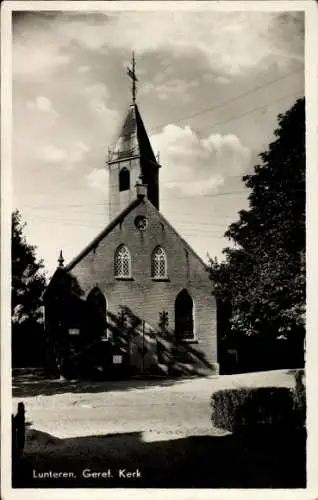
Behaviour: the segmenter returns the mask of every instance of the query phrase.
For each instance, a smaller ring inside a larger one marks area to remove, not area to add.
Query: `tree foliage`
[[[231,224],[224,235],[234,243],[234,248],[224,248],[225,261],[219,264],[216,259],[210,261],[210,275],[214,285],[214,293],[221,305],[230,304],[231,309],[230,322],[230,331],[248,335],[270,335],[273,339],[298,337],[304,335],[305,323],[305,118],[304,99],[299,99],[290,110],[278,116],[278,128],[274,131],[275,139],[269,146],[268,150],[260,154],[262,162],[254,167],[254,174],[243,176],[243,183],[251,190],[248,199],[250,208],[239,212],[239,220]]]
[[[22,217],[19,211],[15,210],[12,214],[12,282],[11,303],[12,323],[21,325],[26,322],[34,321],[38,321],[40,317],[40,313],[39,308],[41,304],[41,296],[45,287],[45,278],[43,261],[36,258],[36,248],[28,243],[24,235],[24,229],[26,224],[22,221]]]

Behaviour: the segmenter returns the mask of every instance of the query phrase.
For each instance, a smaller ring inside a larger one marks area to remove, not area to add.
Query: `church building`
[[[161,167],[154,153],[136,102],[136,84],[134,57],[132,67],[129,71],[133,83],[132,102],[129,106],[116,146],[108,158],[110,223],[66,266],[61,252],[58,267],[51,280],[44,295],[47,348],[47,366],[65,374],[89,376],[95,371],[104,377],[141,375],[218,374],[216,304],[206,264],[160,213],[160,186],[159,175]]]

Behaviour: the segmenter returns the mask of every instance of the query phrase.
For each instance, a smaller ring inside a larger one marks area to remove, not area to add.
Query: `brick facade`
[[[160,313],[164,311],[168,313],[168,329],[173,331],[175,320],[175,300],[180,291],[186,289],[192,298],[194,306],[194,330],[196,339],[193,343],[205,356],[217,371],[217,340],[216,317],[216,302],[211,292],[212,288],[206,268],[202,261],[148,200],[144,200],[131,210],[95,247],[90,249],[86,255],[69,270],[77,280],[86,297],[93,288],[97,286],[105,296],[107,303],[107,310],[117,314],[121,306],[127,306],[139,318],[144,320],[156,330],[158,326]],[[121,244],[125,244],[129,248],[132,258],[132,280],[116,279],[114,272],[114,257],[116,250]],[[154,249],[159,245],[163,247],[167,255],[168,271],[167,280],[159,281],[153,280],[151,276],[151,256]],[[134,222],[137,215],[146,216],[149,222],[146,231],[141,231],[136,228]]]
[[[205,264],[162,216],[159,211],[159,164],[154,154],[137,106],[133,104],[129,108],[115,150],[111,152],[108,160],[109,180],[109,205],[110,223],[101,234],[66,267],[60,266],[51,281],[46,294],[47,337],[52,341],[53,357],[59,356],[68,360],[72,359],[70,331],[79,326],[78,350],[83,353],[94,338],[101,342],[96,351],[91,350],[93,362],[102,354],[106,339],[108,352],[115,352],[117,340],[124,336],[124,354],[128,367],[142,365],[141,370],[155,366],[160,370],[167,367],[167,373],[179,367],[194,372],[218,372],[217,347],[216,301],[212,294],[212,287]],[[132,272],[129,279],[116,278],[114,258],[119,245],[125,245],[130,251]],[[163,247],[167,260],[167,276],[160,280],[151,278],[151,259],[153,251],[158,246]],[[120,323],[122,307],[127,309],[133,319],[141,320],[142,332],[137,327],[130,330]],[[102,313],[87,299],[92,289],[107,308],[107,316],[104,305]],[[183,295],[187,301],[178,306],[178,325],[175,329],[175,307],[177,295],[186,290]],[[138,216],[145,217],[149,224],[145,230],[136,227],[135,220]],[[168,322],[165,329],[159,327],[160,317],[164,311]],[[184,334],[195,333],[190,341]],[[108,341],[104,332],[110,333]]]

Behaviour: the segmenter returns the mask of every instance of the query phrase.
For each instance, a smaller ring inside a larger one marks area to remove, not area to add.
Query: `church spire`
[[[127,69],[127,73],[130,78],[131,78],[132,82],[132,101],[134,105],[136,102],[137,87],[136,83],[138,80],[136,75],[136,71],[135,54],[133,50],[132,55],[132,61],[131,68],[128,67]]]
[[[131,65],[127,69],[127,73],[132,83],[132,101],[129,107],[128,112],[121,128],[114,149],[108,151],[109,185],[109,213],[111,219],[127,206],[131,201],[141,196],[141,191],[147,190],[147,198],[159,211],[159,160],[155,156],[146,130],[136,102],[137,87],[136,82],[137,82],[135,56],[133,51]]]

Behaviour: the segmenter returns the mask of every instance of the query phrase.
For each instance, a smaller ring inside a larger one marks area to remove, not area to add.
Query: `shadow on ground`
[[[41,374],[25,372],[13,377],[12,386],[12,394],[14,398],[34,397],[39,395],[48,396],[66,393],[95,393],[111,391],[127,391],[137,389],[141,389],[154,386],[170,386],[188,379],[184,377],[172,379],[158,377],[146,379],[138,378],[134,378],[127,380],[60,380],[44,378]]]
[[[25,452],[18,466],[14,466],[13,487],[54,488],[90,487],[104,488],[111,487],[134,488],[142,487],[153,488],[305,488],[305,476],[306,460],[305,456],[306,444],[306,432],[302,429],[276,432],[263,427],[262,431],[243,434],[233,434],[221,436],[193,436],[188,438],[165,441],[144,442],[140,432],[61,439],[32,429],[28,430]],[[47,471],[64,472],[71,472],[74,477],[46,479],[35,477]],[[83,478],[84,469],[96,472],[111,470],[112,477],[100,478]],[[119,477],[121,469],[132,472],[139,470],[141,477]]]

